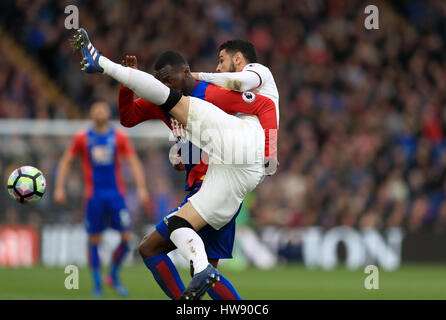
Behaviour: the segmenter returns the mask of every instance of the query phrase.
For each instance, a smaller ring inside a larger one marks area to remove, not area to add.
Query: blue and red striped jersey
[[[84,196],[90,198],[95,195],[103,195],[118,194],[124,196],[126,191],[121,165],[122,158],[131,155],[135,152],[132,143],[125,133],[115,128],[110,128],[108,132],[104,134],[97,133],[92,128],[82,131],[76,134],[69,149],[71,156],[80,156],[82,165],[85,189]]]

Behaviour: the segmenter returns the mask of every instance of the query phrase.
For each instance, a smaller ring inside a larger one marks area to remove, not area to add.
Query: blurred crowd
[[[194,71],[213,71],[217,63],[217,50],[220,43],[231,38],[245,38],[253,42],[258,51],[260,61],[271,69],[280,93],[279,170],[274,176],[265,179],[246,208],[254,226],[273,225],[291,227],[348,225],[359,228],[373,227],[383,229],[402,226],[412,232],[425,230],[441,232],[446,230],[446,110],[442,107],[446,102],[446,69],[445,60],[446,22],[446,2],[438,0],[420,1],[374,1],[379,10],[379,30],[365,30],[365,5],[361,1],[333,0],[291,1],[279,0],[257,1],[234,0],[142,1],[79,1],[19,0],[0,3],[0,24],[48,73],[85,116],[91,102],[97,99],[106,99],[116,108],[119,87],[116,82],[99,75],[84,77],[79,70],[79,55],[70,49],[67,39],[73,34],[64,27],[66,4],[76,4],[80,10],[80,24],[87,29],[96,46],[106,57],[119,62],[125,54],[137,55],[140,69],[150,71],[158,54],[167,49],[182,51]],[[21,72],[20,67],[12,66],[0,55],[0,117],[52,118],[64,116],[55,105],[47,104],[27,75]],[[156,201],[159,214],[166,208],[174,208],[182,194],[182,183],[174,183],[179,176],[171,168],[163,148],[154,147],[143,151],[147,178],[157,182],[152,191],[164,190]],[[58,154],[53,150],[53,162],[49,172],[53,172]]]

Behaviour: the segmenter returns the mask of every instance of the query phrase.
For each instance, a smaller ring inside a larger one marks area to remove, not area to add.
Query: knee
[[[91,234],[89,237],[89,243],[94,245],[98,245],[101,241],[101,234]]]
[[[176,229],[183,228],[189,228],[193,230],[194,230],[193,226],[186,220],[183,218],[175,215],[169,220],[168,227],[168,232],[169,238],[173,231],[175,231]]]
[[[166,254],[171,251],[175,249],[174,244],[169,241],[159,234],[155,229],[150,235],[146,235],[142,240],[139,245],[138,249],[140,256],[144,259],[152,257],[156,255],[165,253]]]
[[[149,240],[149,235],[146,235],[141,241],[139,245],[138,249],[140,256],[144,259],[151,257],[155,255],[153,246]]]

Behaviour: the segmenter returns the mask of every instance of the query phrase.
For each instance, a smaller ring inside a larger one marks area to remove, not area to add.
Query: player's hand
[[[193,77],[197,80],[199,80],[199,76],[197,75],[200,73],[196,72],[191,72],[192,77]]]
[[[181,158],[182,157],[178,156],[180,158],[179,163],[173,165],[173,168],[177,170],[178,171],[184,171],[185,169],[185,165],[182,163]]]
[[[169,151],[169,160],[171,163],[174,169],[178,170],[179,171],[183,171],[185,170],[185,166],[182,161],[181,156],[179,153],[179,149],[180,151],[178,144],[174,144]]]
[[[169,154],[169,159],[172,164],[173,168],[177,170],[178,171],[183,171],[185,170],[185,166],[182,162],[181,157],[178,153],[174,154]]]
[[[138,188],[137,190],[137,194],[140,201],[143,205],[144,206],[148,205],[150,202],[150,196],[148,190],[144,188]]]
[[[145,213],[149,216],[151,215],[152,207],[151,208],[152,205],[149,192],[144,188],[138,188],[137,190],[137,194],[139,199],[141,203],[141,205]]]
[[[58,204],[62,205],[66,203],[66,193],[64,189],[62,188],[56,188],[54,192],[54,201]]]
[[[127,54],[125,60],[122,60],[122,65],[132,68],[137,69],[137,60],[136,56],[129,56]]]

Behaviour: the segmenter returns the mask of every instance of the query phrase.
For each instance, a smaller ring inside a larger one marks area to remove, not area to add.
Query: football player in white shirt
[[[189,140],[208,154],[209,164],[207,172],[200,190],[187,201],[168,222],[169,237],[186,260],[193,262],[194,276],[183,294],[181,299],[199,299],[219,278],[219,272],[209,263],[202,239],[196,232],[208,224],[218,231],[231,220],[247,193],[251,191],[264,179],[265,171],[264,161],[265,157],[265,133],[256,116],[250,115],[232,116],[210,103],[195,97],[184,96],[156,79],[150,74],[114,63],[105,57],[92,45],[85,30],[81,28],[76,32],[72,46],[81,52],[83,59],[81,63],[82,70],[88,73],[103,73],[113,78],[142,98],[156,104],[165,112],[169,113],[184,125]],[[234,147],[241,152],[243,162],[225,162],[227,151],[235,151]],[[248,94],[245,98],[249,100],[256,97]]]
[[[269,68],[257,62],[257,55],[256,50],[253,44],[246,40],[234,39],[236,40],[230,40],[222,44],[219,48],[218,64],[216,69],[217,73],[191,73],[197,80],[204,81],[232,90],[242,92],[248,91],[265,96],[273,100],[276,107],[276,113],[277,129],[279,126],[279,93],[273,76]],[[270,160],[275,159],[274,163],[270,162],[267,168],[267,173],[272,174],[276,171],[278,163],[277,160],[277,132],[271,132],[269,137],[270,145]]]

